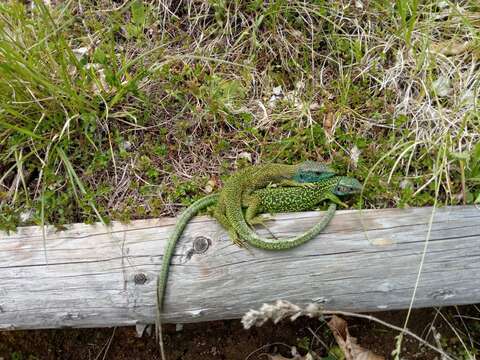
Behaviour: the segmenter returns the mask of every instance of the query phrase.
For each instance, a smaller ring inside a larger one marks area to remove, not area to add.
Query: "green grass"
[[[188,1],[169,11],[152,3],[130,1],[122,4],[68,1],[51,7],[38,0],[32,6],[14,1],[0,5],[0,229],[11,230],[19,225],[122,220],[174,214],[179,207],[221,186],[221,180],[234,169],[254,162],[294,162],[306,159],[323,159],[339,170],[368,181],[359,207],[396,207],[433,205],[435,197],[435,181],[440,180],[439,205],[480,202],[480,167],[478,89],[479,28],[478,7],[474,1],[462,1],[457,7],[447,2],[404,0],[395,2],[373,1],[361,8],[324,1],[310,2],[272,1],[212,1],[201,7]]]
[[[480,203],[480,116],[479,108],[480,8],[476,0],[447,1],[417,0],[339,2],[323,0],[307,2],[279,0],[265,1],[213,0],[201,3],[188,0],[167,9],[156,2],[127,1],[123,2],[101,1],[67,1],[52,5],[39,0],[27,4],[16,1],[0,3],[0,230],[13,230],[18,226],[120,220],[171,215],[206,193],[217,190],[231,171],[254,162],[296,162],[306,159],[325,160],[340,172],[357,177],[366,184],[362,197],[352,206],[371,208],[469,204]],[[455,350],[468,358],[476,349],[463,341]]]

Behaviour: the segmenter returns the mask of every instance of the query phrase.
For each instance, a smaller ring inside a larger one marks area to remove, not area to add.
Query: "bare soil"
[[[259,328],[244,331],[239,320],[218,321],[184,325],[182,330],[171,324],[164,326],[167,355],[170,360],[225,360],[266,359],[265,354],[278,353],[288,358],[291,356],[291,347],[296,346],[300,353],[306,354],[305,348],[309,348],[319,355],[327,355],[327,349],[336,345],[333,336],[324,322],[313,319],[301,318],[294,322],[284,321],[276,325],[269,323]],[[120,328],[39,330],[4,332],[0,334],[0,360],[66,359],[159,359],[154,335],[145,335],[140,338],[136,337],[135,329],[131,327]],[[360,345],[388,359],[395,346],[395,337],[398,333],[377,323],[348,317],[349,330],[352,336],[356,337]],[[433,322],[442,337],[449,338],[451,332],[447,326],[440,323],[435,309],[414,310],[411,319],[409,329],[432,343],[433,337],[429,329]],[[402,359],[439,359],[439,354],[427,349],[416,341],[407,337],[403,344]],[[372,314],[393,325],[402,326],[407,312],[401,311]]]

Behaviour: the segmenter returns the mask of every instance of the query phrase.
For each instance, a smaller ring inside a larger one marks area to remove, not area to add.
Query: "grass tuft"
[[[237,167],[260,161],[296,162],[307,158],[329,161],[339,172],[351,174],[368,183],[358,207],[399,207],[480,202],[480,119],[478,107],[479,16],[475,1],[451,2],[399,0],[392,4],[379,1],[346,3],[330,1],[309,2],[289,1],[212,1],[200,4],[190,1],[159,5],[153,2],[128,1],[118,5],[106,0],[99,2],[34,2],[27,5],[16,1],[0,4],[0,228],[12,230],[18,225],[122,220],[174,214],[178,208],[219,187],[223,176]],[[434,184],[441,182],[437,197]]]
[[[225,175],[239,167],[258,162],[295,162],[307,159],[325,160],[341,173],[352,175],[365,183],[363,195],[354,207],[399,207],[480,203],[480,114],[479,109],[480,9],[476,0],[442,1],[433,0],[361,1],[226,1],[222,0],[166,2],[128,0],[120,4],[110,0],[56,2],[36,0],[32,2],[13,1],[0,3],[0,230],[14,230],[18,226],[118,220],[174,215],[179,208],[218,188]],[[473,358],[475,344],[458,331],[464,359]],[[401,335],[395,356],[400,357]],[[422,277],[420,264],[416,286]]]

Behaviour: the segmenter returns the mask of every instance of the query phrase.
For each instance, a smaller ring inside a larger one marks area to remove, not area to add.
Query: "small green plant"
[[[141,38],[144,32],[145,27],[146,23],[146,5],[141,1],[134,1],[131,5],[130,10],[131,8],[131,21],[126,25],[126,29],[128,36],[135,38]]]
[[[478,142],[473,149],[469,157],[467,157],[468,161],[468,165],[466,171],[466,180],[471,186],[471,191],[468,192],[467,196],[471,195],[470,201],[473,199],[473,203],[478,204],[480,203],[480,142]]]
[[[309,351],[311,346],[311,343],[310,338],[305,336],[306,337],[304,337],[297,339],[297,346],[301,349],[306,350],[304,351]]]
[[[37,360],[40,358],[32,354],[31,356],[31,354],[26,357],[24,356],[22,352],[16,351],[14,352],[12,352],[11,355],[10,359],[13,360]]]
[[[400,30],[403,34],[406,45],[410,48],[412,35],[418,15],[418,10],[419,4],[418,0],[396,0],[396,6],[397,12],[400,18]]]
[[[474,99],[478,91],[478,73],[463,71],[475,67],[473,43],[439,56],[442,42],[476,38],[475,3],[467,0],[461,13],[447,3],[424,3],[413,0],[399,0],[393,3],[378,1],[344,7],[332,1],[298,2],[273,1],[229,2],[214,0],[201,7],[189,2],[167,9],[135,0],[113,9],[102,4],[69,2],[50,5],[36,0],[31,7],[16,1],[0,4],[0,228],[13,230],[19,224],[65,224],[71,222],[148,217],[177,211],[170,203],[185,204],[202,195],[208,180],[215,182],[215,190],[232,170],[255,162],[296,162],[306,159],[326,160],[341,173],[351,174],[367,183],[357,207],[401,207],[468,203],[480,202],[478,158],[478,107]],[[436,200],[434,179],[442,172],[441,189]],[[440,92],[437,79],[449,79]],[[440,23],[436,20],[440,14],[449,20]],[[447,160],[434,160],[445,151]]]
[[[138,77],[126,77],[126,68],[118,69],[118,58],[109,43],[100,44],[94,52],[90,53],[79,46],[76,50],[70,44],[67,33],[74,24],[74,18],[68,17],[68,11],[48,8],[43,1],[36,1],[32,10],[17,2],[1,4],[0,31],[0,147],[1,170],[0,183],[9,190],[4,196],[4,201],[13,205],[20,201],[35,212],[31,218],[40,224],[48,222],[60,223],[71,222],[78,210],[72,208],[73,203],[83,213],[82,218],[89,219],[91,215],[102,221],[108,220],[100,212],[95,200],[96,193],[88,188],[83,178],[114,164],[115,150],[112,146],[108,122],[117,117],[124,117],[115,106],[130,94],[137,92]],[[2,223],[18,224],[10,214],[7,221],[3,215]],[[17,186],[14,179],[20,180]]]

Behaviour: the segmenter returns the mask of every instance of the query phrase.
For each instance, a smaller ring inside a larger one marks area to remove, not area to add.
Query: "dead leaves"
[[[449,40],[447,41],[440,42],[431,45],[431,52],[441,54],[447,56],[456,56],[461,54],[474,48],[473,44],[470,41],[460,42],[453,40]]]
[[[314,360],[314,358],[310,353],[305,356],[301,356],[299,355],[295,356],[292,358],[286,358],[280,355],[267,355],[269,360]]]
[[[301,356],[297,351],[295,347],[291,347],[291,358],[286,358],[280,355],[264,354],[271,360],[315,360],[319,359],[328,360],[334,359],[347,360],[384,360],[384,357],[376,355],[371,351],[360,346],[355,338],[350,335],[346,321],[334,314],[333,313],[330,320],[327,324],[332,332],[338,347],[334,347],[335,353],[330,354],[328,358],[321,358],[314,353],[310,353],[305,356]],[[287,318],[293,321],[301,316],[306,316],[313,318],[324,319],[325,313],[318,304],[310,304],[303,308],[284,300],[277,300],[276,304],[263,304],[259,310],[249,310],[242,318],[242,323],[245,329],[249,329],[253,326],[261,326],[270,319],[275,323]],[[330,352],[334,349],[328,349]]]
[[[345,356],[345,360],[384,360],[385,357],[379,356],[368,350],[358,345],[356,338],[352,337],[349,333],[348,329],[347,322],[341,318],[334,315],[328,323],[328,325],[332,332],[337,343]]]
[[[310,352],[303,356],[300,354],[295,346],[291,346],[291,356],[293,357],[285,357],[279,354],[272,355],[270,354],[261,354],[267,356],[268,360],[343,360],[343,358],[334,357],[328,356],[327,358],[323,358],[319,356],[313,352]]]
[[[313,353],[309,353],[303,357],[297,352],[295,347],[292,347],[292,357],[288,358],[278,354],[272,355],[267,354],[268,360],[315,360],[320,359],[327,360],[331,359],[354,360],[384,360],[384,357],[377,355],[371,351],[362,347],[357,343],[357,339],[351,336],[349,333],[347,322],[335,314],[327,324],[330,329],[331,330],[339,348],[343,354],[343,357],[337,353],[336,356],[330,356],[326,358],[321,358]]]

